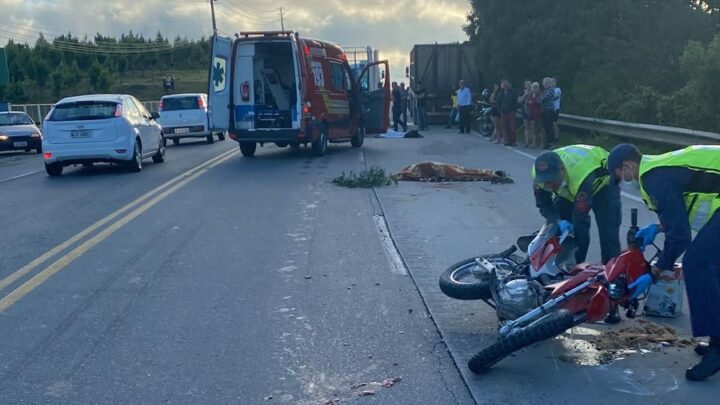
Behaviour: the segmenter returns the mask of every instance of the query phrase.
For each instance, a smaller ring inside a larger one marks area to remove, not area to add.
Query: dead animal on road
[[[467,168],[454,164],[435,162],[423,162],[405,167],[395,176],[398,180],[405,181],[438,182],[457,182],[480,181],[488,181],[495,184],[509,184],[514,182],[504,171],[496,170]]]

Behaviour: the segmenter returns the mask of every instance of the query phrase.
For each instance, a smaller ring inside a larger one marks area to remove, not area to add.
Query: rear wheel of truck
[[[257,144],[254,142],[240,142],[239,146],[241,151],[242,155],[246,157],[250,157],[254,156],[255,152],[256,152]]]
[[[312,151],[315,156],[322,156],[326,155],[328,143],[327,128],[322,128],[320,133],[318,136],[317,140],[312,142]]]
[[[213,144],[214,142],[214,137],[212,133],[206,137],[206,142],[209,144]]]
[[[225,132],[221,132],[219,133],[218,134],[218,140],[220,141],[224,141],[225,139]]]

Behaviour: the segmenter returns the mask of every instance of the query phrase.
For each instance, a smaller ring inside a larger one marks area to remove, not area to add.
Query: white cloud
[[[327,40],[346,46],[373,46],[390,59],[393,78],[403,78],[412,44],[463,41],[466,37],[462,30],[469,7],[468,0],[366,0],[358,4],[345,0],[267,0],[263,2],[252,2],[248,0],[222,0],[216,4],[218,28],[225,34],[251,30],[278,30],[280,26],[278,7],[285,7],[286,28],[298,31],[305,35]],[[13,35],[22,42],[31,42],[38,32],[57,35],[71,31],[74,35],[92,37],[96,33],[119,35],[130,30],[152,38],[159,31],[169,38],[177,36],[195,38],[212,33],[209,4],[201,0],[175,0],[147,2],[130,2],[109,0],[0,0],[0,45]]]

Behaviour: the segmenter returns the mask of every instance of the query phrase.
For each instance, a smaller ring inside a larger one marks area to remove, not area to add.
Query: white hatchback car
[[[159,117],[158,122],[162,126],[166,138],[171,139],[176,145],[180,143],[180,138],[206,138],[208,143],[214,143],[214,134],[209,128],[207,95],[202,93],[188,93],[184,94],[165,95],[161,98],[159,108]],[[216,134],[221,141],[225,139],[224,133]]]
[[[42,146],[46,170],[49,176],[61,176],[64,166],[79,164],[87,166],[97,162],[120,163],[135,172],[142,170],[143,159],[151,157],[156,164],[165,160],[165,141],[161,126],[156,121],[158,113],[150,114],[136,98],[128,95],[86,95],[66,98],[55,104],[43,123],[43,139]]]

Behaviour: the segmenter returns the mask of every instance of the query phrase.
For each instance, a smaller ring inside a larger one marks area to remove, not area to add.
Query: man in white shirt
[[[470,118],[472,106],[472,95],[471,91],[465,84],[464,80],[459,80],[459,88],[457,92],[457,101],[460,117],[460,133],[470,133]]]
[[[558,123],[560,112],[561,97],[562,91],[557,85],[557,78],[552,78],[553,99],[554,120],[553,129],[555,142],[559,139],[559,128]]]

